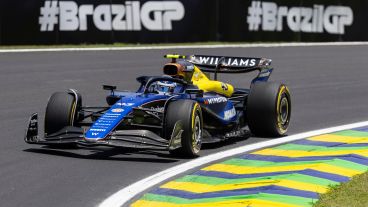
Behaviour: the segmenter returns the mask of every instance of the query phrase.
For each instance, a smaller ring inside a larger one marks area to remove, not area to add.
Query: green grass
[[[331,187],[330,191],[326,194],[322,194],[320,199],[315,203],[314,207],[368,207],[368,171],[366,173],[359,175],[353,177],[350,181],[337,186]]]

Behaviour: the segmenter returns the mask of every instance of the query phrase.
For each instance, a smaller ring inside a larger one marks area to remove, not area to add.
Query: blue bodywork
[[[90,140],[98,140],[106,138],[107,136],[121,124],[125,117],[129,115],[135,107],[140,107],[148,103],[159,101],[166,101],[174,98],[175,100],[184,99],[192,99],[199,103],[203,109],[215,119],[223,125],[228,125],[239,120],[239,115],[244,115],[235,110],[234,103],[224,96],[214,93],[205,93],[201,98],[184,92],[188,86],[179,83],[171,93],[158,94],[152,93],[145,93],[144,91],[148,80],[154,77],[142,76],[136,79],[142,84],[136,92],[120,92],[112,91],[110,95],[117,97],[119,100],[108,109],[89,129],[85,134],[85,139]],[[260,72],[257,77],[253,79],[252,83],[259,82],[267,82],[273,69],[271,68],[263,68]]]
[[[222,124],[228,124],[231,122],[235,122],[237,118],[235,109],[233,103],[226,98],[220,95],[211,93],[206,94],[202,97],[196,97],[192,95],[184,93],[176,94],[167,94],[163,95],[150,93],[146,94],[140,93],[113,92],[113,95],[120,98],[117,102],[110,107],[102,116],[98,118],[85,134],[85,138],[90,140],[93,139],[97,140],[106,138],[115,128],[119,126],[124,118],[132,112],[134,107],[139,107],[148,103],[159,101],[165,101],[172,98],[175,98],[175,100],[184,99],[191,99],[196,101],[203,107],[208,111],[212,113]]]

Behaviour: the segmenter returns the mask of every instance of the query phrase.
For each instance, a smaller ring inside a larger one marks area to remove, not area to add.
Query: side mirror
[[[103,85],[103,89],[106,90],[114,91],[117,87],[115,86],[107,85]]]
[[[106,90],[112,91],[111,92],[111,94],[114,95],[114,90],[118,87],[114,86],[108,85],[103,85],[103,89]]]

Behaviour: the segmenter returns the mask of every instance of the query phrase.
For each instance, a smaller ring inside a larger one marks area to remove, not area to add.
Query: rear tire
[[[167,108],[166,112],[165,121],[166,124],[165,129],[165,133],[166,139],[170,140],[174,127],[178,120],[182,122],[183,132],[181,138],[181,147],[177,149],[168,151],[173,155],[192,158],[198,156],[201,148],[203,125],[202,113],[200,105],[196,102],[191,100],[179,100],[170,103]]]
[[[275,137],[283,136],[287,132],[290,120],[291,110],[291,98],[289,90],[286,85],[278,83],[273,83],[264,82],[258,83],[252,85],[250,93],[247,100],[247,105],[246,110],[248,126],[251,132],[256,136]]]
[[[78,114],[78,110],[81,106],[82,102],[80,97],[78,100],[78,103],[76,103],[75,97],[71,94],[64,92],[57,92],[52,94],[49,100],[46,108],[45,119],[45,126],[44,130],[45,132],[45,136],[52,134],[58,131],[67,126],[73,126],[77,121],[79,119]]]

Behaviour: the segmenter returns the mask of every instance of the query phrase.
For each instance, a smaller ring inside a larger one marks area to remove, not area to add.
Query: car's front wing
[[[38,134],[38,114],[35,113],[30,117],[28,126],[25,135],[25,142],[30,144],[53,145],[62,145],[75,144],[83,146],[105,146],[129,148],[148,149],[154,149],[173,150],[181,147],[181,143],[182,125],[180,121],[176,123],[170,140],[165,139],[148,130],[120,130],[112,131],[105,139],[88,139],[84,137],[85,131],[83,128],[79,127],[67,126],[55,133],[41,138]]]

